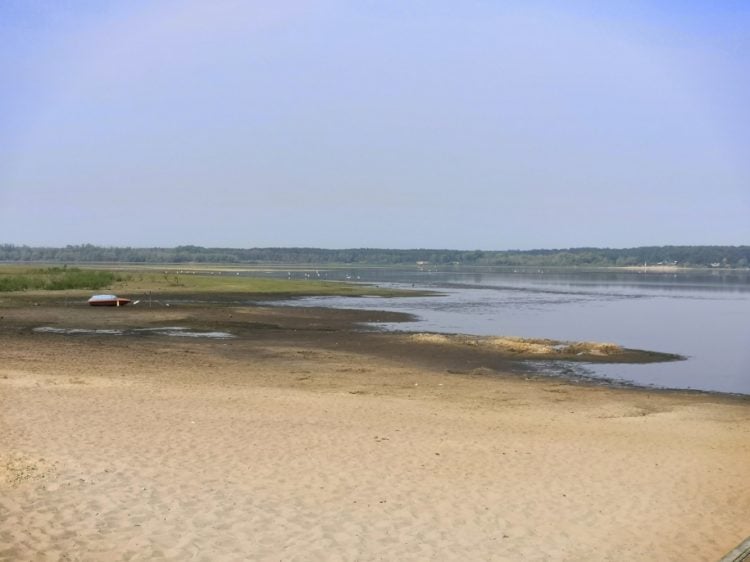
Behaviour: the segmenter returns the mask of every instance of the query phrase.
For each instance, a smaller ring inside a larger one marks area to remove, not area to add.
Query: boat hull
[[[115,297],[113,298],[93,298],[88,301],[89,305],[94,306],[104,306],[115,307],[124,306],[132,302],[131,300],[126,298]]]

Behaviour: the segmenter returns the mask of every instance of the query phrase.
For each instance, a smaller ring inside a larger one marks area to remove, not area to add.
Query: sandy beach
[[[0,309],[0,560],[597,560],[716,561],[750,534],[750,400],[740,397],[594,386],[516,373],[507,355],[481,350],[417,345],[406,335],[356,332],[351,325],[374,313],[265,308],[69,309],[44,306]],[[151,335],[35,332],[40,327],[117,330],[158,326],[230,332],[231,340]]]

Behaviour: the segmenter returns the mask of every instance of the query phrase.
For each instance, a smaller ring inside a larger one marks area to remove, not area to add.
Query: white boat
[[[87,302],[92,306],[123,306],[128,304],[132,301],[130,299],[118,297],[116,295],[106,294],[100,295],[95,295],[90,298]]]

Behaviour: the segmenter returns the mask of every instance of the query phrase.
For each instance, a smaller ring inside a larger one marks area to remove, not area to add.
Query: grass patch
[[[361,284],[307,279],[284,279],[252,277],[233,273],[202,274],[178,273],[170,270],[159,274],[150,271],[138,273],[133,272],[127,281],[116,286],[119,291],[142,293],[146,292],[191,293],[240,293],[271,297],[320,296],[359,296],[368,295],[385,297],[414,295],[416,292],[385,289]]]
[[[45,291],[57,291],[81,289],[97,290],[103,287],[111,286],[115,282],[124,280],[123,276],[108,271],[86,270],[77,268],[57,267],[32,269],[6,268],[0,269],[0,292],[15,292],[40,290]]]

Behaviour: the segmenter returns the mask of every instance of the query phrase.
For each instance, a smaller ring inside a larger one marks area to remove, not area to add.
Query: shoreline
[[[407,322],[413,318],[411,314],[388,311],[321,307],[295,306],[293,294],[252,294],[232,292],[195,293],[184,290],[177,292],[160,292],[153,308],[129,306],[116,309],[116,316],[106,315],[107,308],[96,311],[80,302],[68,303],[69,299],[79,298],[88,293],[79,291],[69,296],[52,294],[48,291],[12,295],[4,304],[0,293],[0,316],[4,316],[0,329],[12,327],[29,331],[41,328],[84,330],[122,328],[126,331],[134,328],[146,331],[177,322],[199,330],[227,331],[240,337],[257,336],[259,332],[268,332],[280,337],[287,337],[291,334],[335,332],[357,341],[353,346],[360,348],[365,345],[389,349],[385,354],[397,351],[401,356],[415,355],[415,350],[423,346],[428,352],[420,354],[424,360],[434,354],[443,361],[468,361],[476,368],[483,368],[482,360],[500,370],[520,376],[531,374],[556,380],[564,379],[575,383],[663,392],[686,392],[750,398],[750,394],[712,390],[642,385],[628,380],[578,374],[543,373],[545,366],[528,367],[538,362],[550,367],[560,363],[577,365],[616,364],[642,364],[688,360],[684,355],[649,350],[621,348],[615,344],[551,340],[547,339],[400,330],[382,330],[369,324]],[[50,333],[51,338],[84,337],[80,334]],[[113,336],[91,332],[89,337],[141,337],[135,334]],[[615,351],[604,353],[590,352],[598,346],[612,347]],[[527,351],[515,349],[513,344],[546,349]],[[263,303],[285,299],[290,303],[281,305]],[[559,347],[575,349],[570,353],[561,353]],[[429,342],[414,340],[425,336],[435,341]],[[316,345],[326,345],[322,338]]]
[[[338,333],[355,348],[366,346],[385,350],[383,354],[397,353],[402,357],[419,355],[424,359],[435,356],[448,363],[466,362],[477,368],[489,367],[509,372],[566,379],[578,383],[652,389],[658,388],[615,379],[574,375],[545,374],[537,368],[529,368],[527,364],[546,363],[551,366],[561,363],[596,365],[600,363],[643,364],[687,360],[683,355],[649,350],[623,348],[613,343],[581,342],[507,336],[489,336],[454,333],[378,329],[371,324],[409,322],[414,316],[400,312],[323,307],[294,306],[294,296],[283,294],[268,295],[227,292],[199,293],[182,291],[174,293],[161,292],[152,309],[143,305],[122,307],[115,310],[94,309],[79,302],[69,304],[67,298],[45,292],[15,295],[12,301],[3,305],[0,294],[0,311],[5,318],[0,327],[29,331],[42,329],[52,338],[83,337],[87,330],[90,337],[146,337],[149,330],[179,323],[187,330],[227,332],[240,338],[255,337],[262,331],[286,338],[294,334]],[[750,395],[707,390],[694,390],[698,392],[744,396]],[[287,299],[289,304],[279,305],[264,302]],[[665,387],[658,390],[679,392],[687,389]],[[122,330],[120,335],[106,334],[111,329]],[[318,338],[314,345],[325,345],[324,338]]]

